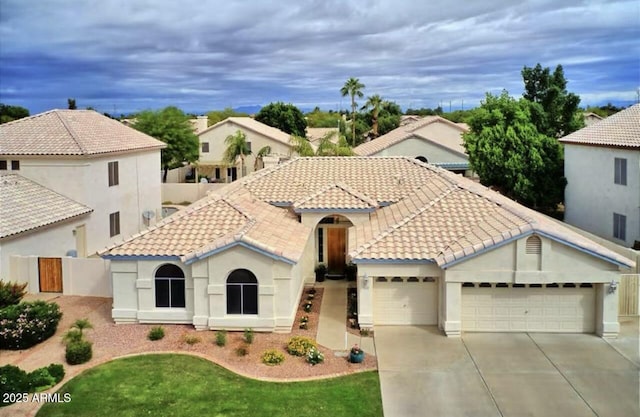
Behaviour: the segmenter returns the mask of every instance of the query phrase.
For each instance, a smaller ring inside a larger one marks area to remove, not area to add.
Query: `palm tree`
[[[347,80],[343,86],[340,91],[343,97],[348,95],[351,97],[352,117],[352,143],[354,147],[356,142],[355,135],[355,122],[356,106],[355,97],[363,97],[362,89],[366,86],[358,81],[360,79],[352,77]]]
[[[92,329],[93,327],[89,321],[89,320],[85,318],[83,319],[77,319],[71,327],[76,329],[79,331],[80,335],[81,337],[83,333],[83,330],[88,329]]]
[[[343,135],[340,135],[336,143],[332,142],[331,139],[338,132],[329,132],[320,139],[315,155],[318,156],[353,156],[354,154],[346,139]]]
[[[383,103],[383,99],[377,94],[367,97],[367,101],[362,109],[371,109],[373,137],[375,138],[378,137],[378,119],[379,113]]]
[[[246,135],[238,129],[235,134],[227,136],[225,143],[227,146],[224,153],[224,161],[230,164],[235,164],[238,157],[240,158],[241,164],[240,171],[242,176],[244,176],[244,169],[245,156],[252,154],[246,139]]]
[[[293,135],[290,138],[289,142],[292,146],[291,153],[295,153],[303,157],[310,156],[314,156],[314,152],[312,147],[308,139],[299,136]]]
[[[260,169],[260,165],[263,161],[263,157],[270,154],[271,152],[271,147],[267,145],[261,148],[256,155],[254,163],[254,171],[256,171]]]

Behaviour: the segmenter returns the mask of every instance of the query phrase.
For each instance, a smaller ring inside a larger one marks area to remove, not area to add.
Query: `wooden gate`
[[[63,289],[62,284],[62,269],[61,258],[38,258],[40,292],[54,292],[61,293]]]
[[[346,245],[346,228],[327,228],[328,248],[328,273],[340,275],[344,273]]]

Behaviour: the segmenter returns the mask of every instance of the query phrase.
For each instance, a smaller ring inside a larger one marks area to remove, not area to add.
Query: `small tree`
[[[230,164],[235,164],[238,158],[240,158],[241,164],[241,175],[244,176],[245,172],[245,156],[252,153],[246,140],[246,135],[241,130],[237,130],[235,134],[227,136],[225,140],[225,145],[227,146],[224,153],[224,161]]]
[[[67,99],[68,103],[68,109],[72,110],[76,110],[77,108],[76,103],[76,99],[74,98],[69,98]]]

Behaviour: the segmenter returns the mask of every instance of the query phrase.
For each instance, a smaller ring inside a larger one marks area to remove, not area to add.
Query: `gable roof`
[[[419,120],[399,127],[369,142],[366,142],[358,146],[353,149],[356,155],[367,156],[372,156],[406,139],[416,137],[445,148],[455,153],[466,157],[466,152],[462,144],[462,140],[454,142],[427,137],[426,135],[418,133],[417,130],[434,123],[442,123],[460,131],[461,134],[468,130],[450,121],[439,116],[427,116]]]
[[[53,110],[0,125],[0,155],[60,155],[87,156],[111,153],[164,148],[164,143],[108,117],[91,110]]]
[[[0,239],[12,236],[87,214],[93,212],[91,208],[79,203],[19,175],[15,174],[0,175],[0,235]]]
[[[378,203],[365,195],[351,189],[345,184],[336,183],[324,187],[317,192],[293,204],[294,211],[298,213],[304,211],[322,211],[326,210],[337,211],[345,210],[352,211],[374,211]]]
[[[198,133],[199,137],[214,129],[224,124],[231,123],[243,128],[247,129],[287,145],[291,146],[289,142],[290,135],[276,128],[269,126],[250,117],[230,117],[221,121]]]
[[[584,128],[570,134],[560,139],[560,141],[566,144],[575,144],[596,145],[640,149],[640,104],[636,104],[628,108]]]
[[[155,226],[105,250],[102,255],[109,258],[128,257],[175,257],[186,263],[190,263],[234,246],[243,246],[279,260],[289,263],[296,263],[300,258],[311,230],[297,221],[297,216],[255,199],[246,192],[237,192],[232,194],[224,195],[212,194],[160,222]]]

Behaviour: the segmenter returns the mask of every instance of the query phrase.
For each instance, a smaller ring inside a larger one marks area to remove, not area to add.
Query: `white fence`
[[[162,203],[170,202],[174,204],[179,204],[185,202],[191,203],[205,196],[208,192],[217,190],[227,185],[223,183],[163,183],[161,188],[162,196]]]
[[[106,297],[112,297],[112,287],[110,273],[110,261],[99,258],[83,258],[61,257],[62,269],[62,295],[72,295]],[[10,259],[10,268],[9,275],[12,281],[28,282],[28,293],[40,293],[38,257],[13,255]]]
[[[187,166],[183,166],[185,167],[181,167],[169,170],[167,173],[167,183],[185,183],[186,179],[186,175],[194,168]],[[162,175],[165,173],[162,171]]]

